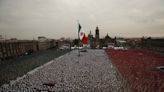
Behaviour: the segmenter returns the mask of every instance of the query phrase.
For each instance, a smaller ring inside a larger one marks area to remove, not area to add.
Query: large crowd
[[[162,68],[164,65],[164,57],[161,55],[160,54],[148,51],[140,50],[119,50],[109,49],[108,48],[107,53],[109,57],[112,61],[115,66],[116,66],[118,70],[121,74],[124,79],[127,80],[128,85],[133,91],[134,92],[163,92],[164,90],[164,73],[162,69],[164,68]],[[161,67],[161,69],[158,68]]]
[[[121,82],[116,76],[116,72],[112,64],[109,60],[104,50],[87,50],[87,52],[81,52],[79,57],[77,50],[75,50],[61,57],[51,61],[51,62],[45,65],[40,68],[38,68],[31,72],[27,73],[24,77],[19,79],[19,80],[12,82],[9,83],[11,84],[2,85],[4,86],[0,87],[0,91],[9,92],[123,92],[124,89],[121,87],[123,87]]]

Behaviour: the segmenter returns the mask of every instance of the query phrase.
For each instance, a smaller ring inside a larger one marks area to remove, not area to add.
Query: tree
[[[73,45],[77,45],[78,47],[79,43],[78,41],[80,41],[78,39],[74,39],[73,41]]]

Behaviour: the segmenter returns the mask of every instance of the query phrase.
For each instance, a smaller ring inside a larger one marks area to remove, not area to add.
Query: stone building
[[[90,33],[88,35],[88,44],[90,48],[93,48],[94,42],[94,38],[90,30]]]
[[[90,33],[88,35],[88,45],[91,46],[89,47],[93,49],[96,48],[107,47],[109,43],[115,43],[115,39],[114,38],[112,39],[108,34],[104,37],[106,38],[101,38],[100,40],[100,31],[98,27],[96,27],[95,33],[95,37],[93,37],[93,35],[90,30]]]
[[[139,44],[142,48],[151,50],[164,53],[164,38],[154,38],[148,37],[150,38],[141,38],[141,40],[140,44]]]
[[[116,38],[111,38],[108,34],[103,38],[100,39],[100,31],[98,27],[96,27],[95,33],[95,37],[93,37],[93,35],[91,31],[90,32],[88,35],[88,43],[89,47],[93,49],[96,48],[108,47],[108,45],[112,43],[113,44],[115,45],[116,43]]]
[[[39,50],[45,50],[49,48],[54,48],[56,44],[54,40],[55,39],[49,39],[43,36],[39,36],[38,39],[38,46]]]
[[[9,59],[14,57],[18,57],[26,54],[30,54],[36,51],[38,51],[37,44],[38,46],[38,41],[30,40],[20,40],[12,41],[14,40],[10,40],[6,41],[0,42],[0,61]]]
[[[115,45],[116,41],[116,39],[114,38],[112,38],[107,34],[104,38],[100,39],[100,48],[103,47],[109,47],[107,46],[112,44]]]

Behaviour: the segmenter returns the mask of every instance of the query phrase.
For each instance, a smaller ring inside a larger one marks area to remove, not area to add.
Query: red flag
[[[82,39],[82,43],[84,44],[87,44],[87,37],[85,35],[85,33]]]

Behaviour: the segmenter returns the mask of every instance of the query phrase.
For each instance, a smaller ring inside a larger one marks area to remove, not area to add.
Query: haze
[[[88,34],[90,30],[94,33],[96,26],[99,26],[100,32],[100,37],[104,36],[108,33],[112,37],[116,36],[127,37],[140,37],[144,36],[159,37],[164,37],[164,0],[0,0],[0,35],[5,35],[9,38],[27,39],[31,39],[35,38],[35,39],[39,36],[45,36],[49,38],[53,38],[57,39],[62,37],[71,38],[77,38],[77,21],[78,19],[82,27],[82,30]]]

